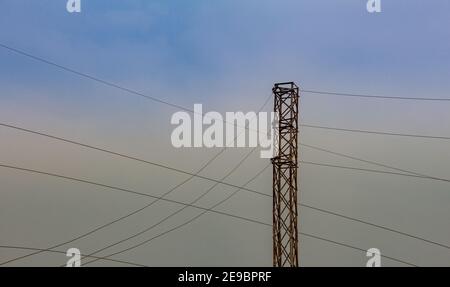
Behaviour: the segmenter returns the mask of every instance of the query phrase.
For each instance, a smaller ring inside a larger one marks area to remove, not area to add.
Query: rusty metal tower
[[[274,96],[274,109],[276,121],[275,124],[275,155],[271,160],[273,167],[273,265],[276,267],[298,267],[298,232],[297,221],[298,223],[297,196],[298,191],[297,184],[298,156],[298,122],[299,88],[294,82],[287,82],[285,83],[276,83],[272,89]]]

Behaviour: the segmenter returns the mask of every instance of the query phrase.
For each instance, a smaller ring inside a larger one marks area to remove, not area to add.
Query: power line
[[[90,235],[111,225],[117,223],[138,213],[150,207],[159,201],[159,199],[156,199],[151,202],[140,208],[131,212],[112,221],[104,224],[70,240],[49,247],[49,249],[53,249],[68,244],[85,237]],[[197,176],[205,169],[216,159],[224,152],[227,150],[227,147],[225,146],[209,160],[194,174],[169,190],[162,195],[161,198],[165,197]],[[7,261],[0,264],[0,266],[9,263],[35,255],[40,253],[43,251],[38,251],[36,252],[20,256]],[[260,112],[266,106],[271,97],[271,94],[265,101],[261,107]],[[8,127],[14,127],[9,125],[4,125]],[[19,129],[23,131],[27,131],[29,130]],[[233,139],[236,140],[237,136]],[[37,134],[44,135],[39,133]]]
[[[12,249],[21,250],[36,251],[54,253],[62,254],[66,254],[66,252],[62,251],[47,249],[24,246],[4,245],[0,245],[0,249]],[[324,241],[356,250],[366,252],[364,249],[347,244],[331,240],[325,238],[310,234],[301,232],[301,235],[313,238],[319,240]],[[114,262],[121,263],[138,267],[147,267],[147,265],[140,264],[122,260],[93,256],[82,255],[82,257],[93,258],[97,258],[100,260],[104,260]],[[381,256],[391,260],[406,264],[412,266],[417,266],[413,264],[399,259],[398,259],[384,255]]]
[[[162,99],[151,96],[145,94],[100,78],[92,75],[87,74],[43,58],[7,45],[0,43],[0,47],[15,53],[46,64],[76,75],[102,84],[135,95],[142,97],[149,100],[163,104],[189,112],[194,114],[198,114],[193,110],[180,105],[171,103]],[[422,98],[400,97],[392,97],[358,94],[354,94],[333,92],[329,92],[313,90],[301,90],[302,92],[307,93],[353,97],[374,98],[394,99],[411,100],[436,101],[450,101],[450,99],[442,98]],[[239,125],[222,120],[226,124],[237,126]],[[246,130],[253,130],[246,126],[245,127]],[[261,133],[258,129],[254,131]],[[201,116],[206,116],[202,112]]]
[[[210,181],[233,187],[238,187],[238,186],[215,179],[203,176],[165,165],[117,152],[108,149],[95,146],[64,138],[46,133],[33,130],[5,123],[0,123],[1,126],[41,136],[71,144],[94,150],[99,151],[120,157],[166,169],[176,172],[193,176]],[[300,143],[300,145],[313,149],[350,159],[372,164],[378,166],[411,174],[424,178],[441,181],[450,182],[450,180],[418,173],[410,170],[403,169],[373,161],[368,160],[346,154],[337,152],[303,143]]]
[[[418,174],[414,172],[394,167],[376,162],[370,161],[345,154],[339,153],[309,145],[302,144],[302,145],[318,150],[340,156],[384,167],[399,170],[403,172],[409,173],[412,175],[408,175],[401,173],[394,173],[375,170],[364,170],[369,172],[382,173],[392,174],[404,176],[409,176],[421,178],[436,179],[436,180],[449,181],[447,180]],[[43,136],[47,137],[61,141],[85,147],[90,148],[115,155],[119,155],[126,158],[152,164],[147,161],[139,159],[107,150],[80,143],[51,135],[22,128],[6,124],[0,123],[0,125],[6,127],[26,132]],[[82,237],[89,235],[102,228],[111,225],[107,224],[106,226],[102,226],[89,232],[85,235],[74,239],[70,241],[70,243]],[[244,189],[244,190],[259,194],[265,196],[269,195],[262,193],[252,190]],[[125,217],[120,218],[115,222],[120,221],[128,216],[123,216]],[[136,213],[147,207],[143,207],[143,208],[136,210],[135,213]],[[350,167],[340,167],[343,168],[350,169]],[[352,167],[351,169],[356,169]]]
[[[348,244],[332,240],[308,233],[303,232],[299,232],[300,235],[312,238],[330,243],[348,248],[364,252],[364,254],[367,250]],[[200,214],[186,222],[163,232],[141,243],[139,246],[163,236],[184,226],[185,226],[201,216]],[[404,264],[414,267],[418,267],[418,265],[399,259],[382,254],[381,257],[385,258]],[[133,246],[131,247],[116,253],[112,255],[108,255],[107,257],[115,255],[132,249],[138,246]],[[87,264],[97,261],[97,259],[86,263]],[[262,224],[266,226],[272,227],[272,225],[268,224]]]
[[[375,131],[356,129],[341,128],[333,127],[322,126],[316,125],[300,124],[300,126],[308,128],[320,129],[331,130],[346,132],[359,133],[373,134],[380,135],[396,136],[405,137],[422,138],[433,139],[450,140],[450,137],[440,136],[434,136],[415,134],[396,133],[390,132]]]
[[[449,246],[423,238],[403,232],[389,228],[376,224],[342,215],[334,212],[331,212],[305,204],[298,204],[301,206],[326,213],[343,218],[354,221],[366,224],[375,227],[399,234],[423,241],[440,246],[445,248],[450,249],[450,246]],[[170,230],[169,232],[174,231],[192,222],[197,219],[204,214],[220,205],[229,199],[242,189],[238,189],[227,197],[207,210],[204,211],[190,220]],[[155,224],[148,228],[114,244],[109,245],[93,253],[90,253],[90,255],[95,254],[109,248],[117,245],[144,233],[145,232],[159,225],[173,215],[172,214]],[[366,171],[410,176],[417,177],[417,176],[405,174],[386,172],[375,170],[360,169],[356,168],[342,166],[338,166],[318,163],[301,161],[302,163],[307,164],[311,164],[323,166],[350,169],[354,169]],[[154,239],[158,238],[162,235],[158,235],[149,239],[125,249],[106,256],[107,257],[117,255],[136,248],[148,243]],[[246,186],[268,168],[270,166],[266,166],[264,169],[259,172],[253,177],[245,184],[242,186]],[[93,260],[87,263],[96,262],[98,260]],[[269,194],[264,196],[271,197]],[[168,232],[163,232],[163,234],[170,233]]]
[[[450,245],[443,244],[438,242],[414,235],[381,225],[370,222],[356,218],[344,215],[339,213],[309,205],[308,204],[300,203],[299,205],[307,208],[331,215],[339,217],[356,222],[358,222],[381,229],[395,233],[415,239],[445,248],[450,250]],[[423,178],[427,178],[427,177],[391,172],[369,169],[358,168],[346,166],[328,164],[320,163],[305,161],[301,161],[301,163],[319,166],[344,169],[361,171],[377,173],[398,175],[405,176]]]
[[[139,96],[152,101],[156,102],[176,108],[189,112],[193,112],[193,110],[188,109],[182,106],[175,104],[169,102],[155,97],[150,96],[122,86],[99,78],[73,69],[43,58],[12,47],[4,44],[0,43],[0,47],[15,53],[32,59],[60,69],[65,71],[79,76],[102,84],[108,86],[121,90],[125,92]]]
[[[77,178],[58,174],[42,171],[34,169],[22,168],[22,167],[0,164],[0,167],[15,170],[22,171],[30,173],[39,174],[48,176],[67,180],[77,182],[83,183],[108,189],[110,189],[128,193],[151,198],[159,199],[163,201],[177,204],[189,206],[194,208],[202,210],[206,210],[207,208],[195,205],[189,204],[175,200],[160,197],[140,192],[130,189],[123,188],[101,183],[96,182],[84,179]],[[218,211],[213,211],[216,213],[225,215],[225,213]],[[234,215],[230,215],[231,217],[240,218],[239,216]],[[252,219],[242,219],[248,221]],[[243,190],[247,190],[243,187],[242,188]],[[252,222],[257,222],[256,220]]]
[[[302,89],[301,92],[305,93],[321,95],[329,95],[333,96],[352,97],[363,98],[378,99],[399,100],[427,101],[446,101],[444,102],[450,101],[450,98],[436,98],[414,97],[410,97],[388,96],[373,95],[363,94],[358,94],[346,93],[336,92],[326,91],[310,90]]]
[[[448,249],[450,246],[445,245],[440,243],[423,238],[409,234],[383,226],[365,221],[333,212],[305,204],[299,204],[302,206],[312,209],[344,218],[362,223],[393,232],[410,237],[423,241],[444,247]],[[205,210],[205,212],[209,211],[216,212],[211,209],[216,207],[220,204],[227,200],[237,192],[234,192],[228,197],[223,200],[211,208]],[[61,178],[80,181],[84,183],[99,185],[99,184],[82,180],[71,178],[64,176]],[[267,166],[250,180],[251,181],[257,177],[265,170],[269,167]],[[43,172],[37,172],[39,173],[47,175],[61,177],[61,176],[49,173]],[[111,188],[111,186],[107,186],[102,184],[99,186]],[[190,205],[185,205],[191,207],[198,208],[198,207]],[[22,170],[29,171],[31,170],[19,168]],[[265,194],[263,194],[268,197],[272,196]],[[176,202],[177,203],[184,205],[184,203]],[[119,190],[124,191],[124,188]],[[11,167],[2,165],[4,167]],[[194,219],[192,219],[193,222],[197,217]],[[141,196],[142,194],[137,193]],[[315,162],[311,164],[316,164]],[[331,166],[330,164],[326,166]],[[6,262],[2,264],[6,264]]]
[[[176,104],[167,101],[153,96],[147,95],[143,93],[103,79],[86,73],[81,72],[76,70],[49,60],[31,54],[13,47],[0,43],[0,47],[15,53],[29,58],[42,63],[52,66],[81,77],[122,91],[131,94],[141,97],[145,99],[169,106],[175,108],[180,109],[189,113],[201,115],[205,117],[209,117],[204,113],[199,113],[192,109]],[[262,133],[261,131],[248,128],[247,126],[241,126],[236,123],[227,121],[223,119],[222,120],[223,123],[238,127],[244,128],[247,130],[252,130],[257,132]],[[211,118],[215,120],[215,118]]]
[[[32,173],[44,175],[59,178],[76,182],[84,183],[90,185],[96,186],[108,189],[116,190],[147,197],[158,198],[158,197],[143,193],[132,190],[109,185],[104,184],[83,179],[76,178],[42,171],[24,168],[13,166],[0,164],[0,167]],[[161,198],[161,200],[178,204],[183,205],[189,206],[198,209],[203,210],[222,215],[242,220],[247,222],[259,224],[261,225],[272,226],[272,225],[261,221],[245,217],[224,212],[202,207],[201,206],[193,205],[169,199]],[[258,193],[269,197],[271,196],[263,193]],[[242,186],[239,190],[245,190]],[[308,233],[300,233],[305,235]]]
[[[179,229],[191,223],[197,219],[201,216],[208,212],[214,211],[214,209],[223,203],[228,200],[240,191],[239,188],[232,193],[228,196],[217,203],[213,206],[199,214],[189,220],[170,229],[163,232],[144,241],[120,251],[115,252],[106,256],[106,258],[123,253],[141,246],[148,243],[169,233]],[[303,232],[299,232],[299,234],[308,237],[331,243],[364,252],[367,252],[364,249],[347,244],[332,240],[321,237],[307,233]],[[417,265],[385,255],[381,255],[382,257],[401,263],[405,264],[410,266],[417,267]],[[258,173],[243,185],[246,186],[262,174],[270,165],[267,165],[267,166]],[[98,261],[97,259],[85,263],[85,265]],[[272,227],[272,225],[265,223],[263,225]]]
[[[361,171],[373,173],[387,174],[392,175],[403,176],[419,178],[424,179],[429,179],[428,177],[424,176],[412,175],[414,174],[401,173],[385,171],[373,169],[360,168],[348,166],[337,165],[321,163],[306,161],[302,161],[300,162],[304,164],[313,165],[327,167],[343,169]]]
[[[301,145],[324,152],[330,153],[336,155],[347,158],[368,163],[387,168],[398,170],[405,173],[398,173],[375,170],[363,169],[351,167],[346,167],[340,166],[339,168],[351,169],[355,169],[370,172],[391,174],[395,175],[413,177],[437,180],[448,182],[448,180],[440,178],[432,177],[414,172],[409,170],[401,169],[391,166],[372,161],[370,161],[360,158],[341,153],[339,153],[318,147],[305,144],[301,144]],[[46,137],[84,147],[104,152],[129,159],[150,164],[153,165],[154,163],[148,161],[100,148],[59,137],[44,133],[31,130],[16,126],[0,123],[0,126],[2,126],[13,129]],[[70,241],[69,243],[86,236],[91,234],[103,228],[112,224],[112,223],[100,227],[93,230],[85,234]],[[244,189],[244,190],[265,196],[269,196],[268,195],[254,190]],[[113,222],[114,223],[123,219],[127,218],[129,216],[124,216]],[[134,214],[142,210],[148,206],[143,206],[145,207],[139,209],[134,212]],[[194,174],[189,174],[192,176],[199,177]],[[314,163],[315,165],[319,165],[319,163]]]
[[[187,225],[197,219],[204,214],[209,211],[213,211],[213,207],[214,208],[226,201],[238,192],[240,190],[237,190],[230,195],[207,210],[206,210],[194,217],[187,221],[161,233],[146,240],[140,243],[106,256],[107,259],[111,256],[117,255],[136,248],[141,246],[163,236],[169,233],[179,229]],[[361,251],[366,252],[364,249],[347,244],[332,240],[321,237],[307,233],[303,232],[299,232],[299,234],[304,236],[309,237],[331,243],[353,249]],[[401,263],[405,264],[410,266],[417,267],[417,265],[385,255],[381,255],[382,257]],[[99,260],[97,259],[85,263],[87,264],[92,263]],[[268,224],[264,224],[264,225],[272,227],[272,225]],[[256,177],[263,173],[261,172],[256,175]],[[262,170],[263,172],[268,166]]]
[[[155,166],[161,168],[173,171],[179,173],[194,176],[198,178],[236,188],[237,186],[233,184],[225,182],[215,179],[190,172],[169,166],[147,160],[142,159],[132,156],[112,151],[105,148],[98,147],[67,139],[60,137],[55,136],[45,133],[34,131],[27,129],[7,124],[1,123],[0,122],[0,126],[6,127],[42,136],[56,140],[68,143],[87,148],[99,151],[139,162]]]
[[[105,148],[98,147],[68,139],[42,132],[40,132],[9,124],[4,123],[0,123],[1,126],[45,137],[60,141],[95,150],[132,160],[148,164],[162,168],[200,178],[206,180],[216,182],[233,187],[237,187],[231,184],[207,177],[199,175],[198,173],[193,173],[182,170],[161,164],[142,159],[132,156],[112,151]],[[368,163],[386,168],[397,170],[406,173],[412,174],[418,177],[431,179],[441,181],[450,182],[450,180],[446,179],[422,174],[412,171],[395,167],[377,162],[364,159],[333,151],[302,143],[300,145],[313,149],[332,154],[347,158]],[[206,165],[219,156],[224,150],[222,150],[212,158]],[[203,166],[200,171],[205,168]],[[397,174],[401,176],[405,174]]]
[[[66,254],[66,252],[62,251],[48,249],[29,247],[22,246],[4,245],[0,245],[0,249],[8,249],[25,250],[34,251],[45,252],[62,254]],[[127,261],[115,259],[106,258],[95,256],[90,256],[90,258],[95,258],[99,260],[103,260],[120,263],[140,267],[146,267],[145,265],[134,263]],[[89,257],[84,255],[83,255],[83,257]]]
[[[349,248],[357,250],[364,252],[367,252],[367,250],[347,244],[343,243],[333,240],[331,240],[314,235],[309,234],[307,233],[301,232],[298,234],[305,236],[316,239],[331,243],[337,245],[343,246]],[[419,267],[419,266],[409,262],[392,257],[381,254],[381,258],[382,257],[401,263],[414,267]]]
[[[377,224],[372,223],[359,219],[354,218],[347,216],[334,212],[329,211],[319,208],[305,204],[298,204],[301,206],[318,211],[349,220],[361,223],[398,234],[436,245],[450,250],[450,246],[446,245],[400,231]],[[179,229],[191,223],[209,211],[213,210],[222,204],[233,196],[241,190],[238,189],[224,199],[214,205],[207,210],[201,212],[201,213],[187,221],[157,235],[152,237],[132,246],[119,251],[113,253],[106,256],[108,258],[131,250],[137,248],[165,235],[169,233]],[[114,246],[128,240],[126,239],[113,244],[99,250],[90,254],[92,255]],[[269,165],[259,172],[246,183],[242,186],[246,186],[252,181],[265,171],[269,166]],[[310,163],[313,164],[322,165],[326,166],[335,167],[341,167],[339,166],[327,165],[318,163]],[[161,224],[166,218],[161,221],[151,226],[151,228]],[[133,236],[128,239],[134,238],[138,235],[142,234],[144,232],[140,232]],[[95,259],[86,263],[87,264],[97,261],[99,259]],[[326,241],[336,243],[336,242],[324,239]],[[375,172],[382,172],[375,170],[369,170]],[[410,265],[412,265],[406,262],[401,262]],[[270,195],[266,195],[267,197],[271,197]],[[311,162],[302,162],[305,163],[309,163]],[[347,166],[342,168],[348,168]],[[403,173],[398,175],[404,175]],[[346,246],[345,244],[342,246]]]
[[[347,216],[334,212],[329,211],[309,205],[305,204],[298,204],[301,206],[318,211],[349,220],[365,224],[405,236],[419,240],[439,246],[450,250],[450,246],[446,245],[433,241],[390,228],[377,224],[372,223],[359,219],[354,218]],[[185,226],[191,223],[209,211],[213,210],[239,192],[242,189],[238,189],[224,199],[214,205],[207,210],[201,212],[201,213],[187,221],[169,230],[148,239],[142,242],[122,250],[113,253],[106,256],[108,257],[120,254],[136,248],[148,243],[160,237]],[[172,216],[169,216],[141,232],[138,233],[132,236],[127,239],[119,241],[115,244],[110,245],[95,252],[89,254],[91,255],[95,254],[109,248],[133,238],[159,225]],[[271,165],[269,165],[259,172],[246,183],[242,186],[246,186],[255,179]],[[322,165],[332,167],[342,167],[317,163],[310,163],[313,164]],[[97,261],[97,259],[87,262],[87,264]],[[382,172],[375,170],[370,170],[376,172]],[[270,197],[272,196],[266,194],[265,196]],[[307,164],[311,162],[309,162],[302,162]],[[347,166],[342,168],[348,168]]]
[[[117,241],[89,254],[93,255],[115,246],[119,244],[130,240],[151,230],[184,210],[189,206],[185,206],[180,209],[170,214],[154,224],[149,226],[142,230],[128,237],[121,240]],[[238,164],[231,169],[225,176],[221,178],[221,182],[227,178],[239,168],[257,148],[255,147],[250,150],[238,163]],[[219,184],[216,183],[208,189],[195,199],[189,203],[194,204],[211,192]],[[261,107],[260,111],[266,106],[271,97],[270,95]],[[244,187],[262,173],[267,167],[266,167],[246,184],[245,183]],[[239,187],[234,194],[241,190]],[[234,140],[239,136],[238,134]],[[221,151],[223,151],[227,148],[225,148]]]
[[[118,241],[91,253],[91,255],[96,254],[126,241],[128,241],[134,238],[151,230],[169,219],[185,210],[188,206],[184,206],[184,207],[170,214],[162,219],[158,222],[128,237]],[[239,161],[237,165],[232,168],[225,176],[221,178],[221,182],[226,179],[240,167],[257,148],[258,147],[254,147]],[[204,192],[189,204],[194,204],[204,197],[213,190],[219,184],[216,183]],[[267,167],[259,173],[243,186],[244,187],[262,173]],[[269,97],[264,103],[260,109],[260,112],[266,105],[271,97]],[[242,189],[240,187],[231,195],[233,195]],[[237,135],[234,140],[238,137]]]
[[[180,109],[189,112],[194,113],[194,110],[151,96],[142,93],[108,81],[99,78],[76,70],[68,67],[24,51],[7,45],[0,42],[0,47],[15,53],[45,64],[49,65],[79,76],[123,91],[129,93],[142,97],[146,99]],[[382,96],[376,95],[358,94],[323,91],[301,89],[301,92],[306,93],[324,95],[329,95],[351,97],[367,98],[386,99],[406,100],[427,101],[450,101],[450,98],[427,98],[405,97]]]
[[[155,97],[149,96],[131,89],[119,85],[79,71],[67,67],[23,51],[0,43],[0,47],[35,60],[58,68],[74,74],[100,83],[123,91],[129,93],[137,95],[153,101],[190,112],[195,114],[194,110],[175,104],[169,102]],[[312,90],[302,90],[303,93],[308,93],[343,96],[376,98],[395,99],[420,100],[433,101],[450,101],[448,98],[426,98],[404,97],[396,97],[378,96],[362,94],[356,94],[331,92]],[[395,133],[348,129],[342,128],[334,128],[321,126],[307,125],[301,125],[303,126],[316,128],[338,130],[352,132],[356,132],[377,134],[401,136],[414,137],[441,139],[450,139],[450,137],[432,136],[416,135]],[[231,124],[235,123],[228,123]]]
[[[153,204],[156,200],[155,200],[150,203],[145,205],[145,206],[123,216],[122,216],[115,220],[102,225],[87,232],[81,235],[69,240],[52,246],[45,249],[35,251],[35,252],[24,255],[19,256],[0,263],[0,266],[14,262],[18,260],[19,260],[42,253],[49,250],[53,250],[54,249],[65,245],[71,243],[80,239],[88,236],[92,234],[113,224],[123,220],[147,208]]]
[[[122,243],[130,240],[151,230],[157,226],[161,225],[164,222],[176,215],[180,213],[190,206],[186,205],[185,206],[170,214],[159,221],[128,237],[121,240],[117,241],[89,254],[93,255]],[[223,180],[227,178],[239,168],[247,159],[255,149],[254,147],[246,156],[242,158],[242,160],[225,175],[222,179]],[[216,183],[188,204],[193,205],[212,191],[218,184]],[[119,254],[118,252],[113,255]],[[239,187],[238,190],[242,190]]]
[[[154,204],[160,200],[156,199],[142,207],[120,217],[114,220],[104,224],[89,231],[83,234],[69,240],[52,246],[48,248],[49,250],[57,248],[73,242],[86,237],[107,227],[126,219],[150,207]],[[19,260],[35,255],[39,254],[45,251],[45,250],[41,251],[38,251],[28,254],[17,257],[4,262],[0,263],[0,266]],[[161,198],[163,198],[195,177],[194,174],[188,178],[175,186],[162,195]],[[195,173],[198,174],[203,170],[225,150],[220,150],[222,151],[218,153],[212,158],[201,168]]]
[[[437,177],[427,175],[413,171],[408,170],[381,163],[369,160],[368,160],[353,156],[342,153],[336,152],[326,149],[320,147],[314,146],[308,144],[300,143],[300,145],[306,147],[331,154],[350,159],[362,162],[371,164],[382,167],[399,171],[406,173],[412,174],[417,176],[438,181],[450,182],[450,180],[448,179]]]
[[[4,44],[0,43],[0,47],[21,55],[49,65],[51,65],[66,71],[91,80],[119,89],[123,91],[137,95],[148,99],[157,102],[181,109],[190,112],[194,112],[194,111],[178,105],[173,104],[163,100],[140,93],[113,83],[75,70],[37,56],[31,54]],[[388,99],[400,99],[423,100],[441,100],[450,101],[450,99],[430,98],[419,98],[397,97],[374,96],[370,95],[356,94],[341,93],[331,92],[326,92],[314,90],[302,90],[303,92],[308,93],[335,95],[357,97],[387,98]],[[426,177],[431,178],[438,180],[450,181],[450,180],[442,179],[434,177],[428,176]],[[411,173],[418,175],[422,175],[421,174],[405,171]],[[321,150],[325,152],[331,152],[324,149]],[[187,173],[183,171],[175,170],[179,172]],[[67,142],[72,142],[70,141],[64,140]],[[390,168],[386,165],[383,166]],[[7,124],[2,126],[8,126]],[[96,148],[94,148],[100,150],[102,149]],[[398,168],[392,168],[398,170]],[[119,156],[119,154],[115,154]],[[383,165],[377,164],[381,166]],[[248,129],[247,127],[244,128]],[[87,147],[86,145],[83,146]]]
[[[370,222],[356,218],[348,216],[335,212],[306,204],[300,203],[299,205],[307,208],[331,215],[339,217],[356,222],[362,223],[371,226],[388,231],[422,241],[438,246],[445,248],[450,250],[450,245],[443,244],[438,242],[414,235],[381,225]],[[419,176],[408,174],[399,173],[383,171],[371,169],[358,168],[346,166],[321,163],[305,161],[299,161],[303,164],[307,164],[326,167],[343,169],[352,170],[362,171],[376,173],[397,175],[421,178],[426,178],[428,177]]]
[[[168,219],[185,209],[187,206],[184,207],[184,208],[177,211],[178,212],[173,213],[147,228],[140,232],[123,240],[119,241],[114,244],[109,245],[90,254],[97,254],[97,253],[124,242],[148,231],[161,224]],[[171,229],[170,233],[171,232],[176,230],[192,222],[201,216],[209,211],[211,211],[216,207],[230,198],[236,194],[242,189],[238,188],[224,199],[220,201],[220,203],[215,205],[212,207],[205,210],[193,218],[182,224],[177,226],[176,228]],[[108,257],[120,254],[136,248],[148,243],[161,236],[163,235],[158,235],[158,236],[148,239],[140,243],[119,251],[118,251],[105,257]],[[263,173],[270,165],[270,163],[249,180],[242,186],[246,186],[253,181]],[[190,203],[192,204],[198,201],[202,197],[200,197]],[[97,259],[95,259],[85,264],[88,264],[97,261]],[[215,187],[214,185],[212,188],[208,189],[207,193]],[[164,232],[163,232],[164,235],[170,232]]]
[[[300,203],[299,205],[307,208],[338,217],[346,219],[352,221],[361,223],[367,225],[371,226],[388,231],[412,238],[438,246],[445,248],[450,250],[450,246],[434,241],[421,237],[407,233],[394,229],[367,221],[352,217],[341,214],[324,209],[315,207],[307,204]]]
[[[170,103],[166,101],[154,97],[148,96],[143,94],[121,86],[115,84],[98,78],[63,66],[58,64],[22,51],[5,45],[0,43],[0,46],[11,51],[44,63],[57,67],[66,71],[89,79],[130,93],[146,98],[150,100],[164,104],[184,110],[191,112],[193,112],[192,110],[184,108],[184,107]],[[189,173],[176,169],[172,169],[172,170],[184,173],[189,174]],[[212,180],[216,182],[216,184],[220,183],[225,184],[225,183]],[[201,176],[198,177],[202,178]],[[311,92],[313,91],[308,91]],[[118,155],[120,154],[115,154]]]
[[[190,112],[194,112],[194,111],[178,105],[173,104],[163,100],[140,93],[113,83],[98,78],[75,70],[36,56],[0,43],[0,47],[2,47],[13,52],[59,68],[72,73],[95,81],[121,90],[130,93],[164,104]],[[307,125],[302,125],[302,126],[316,128],[354,132],[377,134],[411,137],[431,138],[438,139],[450,139],[449,137],[431,136],[418,135],[371,131],[363,130],[356,130],[340,128],[334,128],[321,126]],[[374,96],[370,95],[355,94],[328,92],[309,90],[302,90],[302,92],[309,93],[335,95],[357,97],[384,98],[391,99],[431,100],[441,100],[450,101],[450,99],[432,98],[419,98],[397,97]],[[108,151],[68,140],[63,139],[37,132],[35,132],[5,124],[0,124],[3,126],[37,134],[79,145],[107,152]],[[428,176],[425,177],[438,180],[449,181],[449,180]],[[171,169],[178,172],[187,173],[184,171],[175,169]],[[114,155],[124,156],[116,153]],[[136,158],[128,158],[136,160]],[[193,174],[186,173],[192,176]],[[156,165],[158,164],[152,163],[150,163]],[[385,164],[384,167],[388,167]],[[418,175],[420,174],[414,173],[412,173]]]

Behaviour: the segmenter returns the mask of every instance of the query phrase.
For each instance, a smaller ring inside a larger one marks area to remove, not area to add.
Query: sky
[[[70,68],[165,101],[191,109],[197,103],[203,104],[204,111],[257,111],[270,94],[275,82],[295,81],[300,89],[404,97],[449,98],[450,82],[450,1],[382,0],[382,13],[367,13],[365,0],[226,0],[156,1],[82,0],[82,13],[67,13],[65,0],[0,0],[0,43]],[[221,150],[217,149],[172,148],[170,118],[178,109],[113,88],[23,56],[0,47],[0,122],[50,134],[194,172]],[[303,203],[385,226],[450,246],[450,195],[448,182],[305,165],[299,168],[300,199]],[[44,248],[66,241],[146,205],[152,199],[40,175],[0,168],[0,244]],[[152,266],[272,266],[272,228],[209,213],[188,225],[114,258]],[[185,175],[43,137],[4,127],[0,128],[0,164],[30,168],[105,183],[159,196],[186,179]],[[450,136],[449,102],[381,100],[301,93],[300,120],[302,124],[443,136]],[[347,133],[306,128],[300,130],[300,142],[437,177],[450,178],[450,153],[448,141]],[[414,239],[305,208],[300,208],[300,231],[361,248],[379,248],[382,254],[422,266],[449,266],[450,250]],[[87,254],[143,230],[181,207],[175,203],[159,202],[139,213],[92,235],[56,249],[64,251],[74,246]],[[300,265],[305,266],[365,266],[367,258],[363,252],[300,235]],[[271,223],[271,199],[242,191],[220,206],[218,210]],[[99,253],[105,256],[151,238],[197,215],[201,211],[187,208],[169,220],[136,238]],[[248,148],[228,149],[200,174],[221,179],[249,152]],[[374,169],[379,167],[320,152],[301,146],[299,151],[301,160]],[[270,162],[254,152],[240,168],[225,180],[241,186]],[[214,184],[198,178],[190,181],[169,195],[169,199],[190,202]],[[65,254],[43,253],[13,262],[10,266],[60,266],[68,260]],[[208,208],[233,192],[234,188],[219,185],[196,204]],[[270,167],[248,187],[270,195],[272,184]],[[0,249],[0,263],[29,252],[25,251]],[[96,261],[92,266],[123,266],[120,262]],[[382,258],[382,266],[404,266],[398,262]],[[270,112],[272,102],[263,109]]]

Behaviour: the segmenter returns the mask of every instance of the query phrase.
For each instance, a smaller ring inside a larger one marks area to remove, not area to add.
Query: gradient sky
[[[66,0],[0,0],[0,43],[164,100],[190,108],[196,103],[202,103],[205,111],[257,111],[268,96],[275,81],[295,81],[302,89],[410,97],[450,98],[450,2],[446,0],[382,0],[382,14],[368,14],[365,0],[246,0],[206,1],[82,0],[82,14],[70,14],[65,11]],[[0,48],[0,122],[45,132],[195,172],[217,153],[217,149],[173,149],[170,142],[170,118],[177,110],[71,74]],[[301,202],[383,225],[445,244],[450,245],[450,189],[448,183],[414,178],[356,172],[303,165],[300,169]],[[145,205],[149,199],[42,176],[0,168],[0,245],[17,245],[44,248],[65,241]],[[189,225],[116,258],[154,266],[228,266],[268,266],[272,264],[270,228],[208,213]],[[42,170],[97,181],[159,195],[184,180],[186,176],[0,126],[0,163]],[[327,126],[446,136],[450,136],[450,103],[346,98],[305,93],[301,95],[301,123]],[[343,133],[303,128],[300,137],[302,142],[438,177],[450,178],[450,150],[447,141]],[[302,208],[300,212],[300,229],[305,232],[366,249],[377,247],[384,254],[420,265],[450,265],[450,250],[372,227]],[[76,247],[86,254],[141,230],[180,208],[175,204],[160,202],[141,213],[59,250]],[[300,237],[300,261],[303,266],[364,266],[367,259],[362,252],[305,237]],[[242,191],[218,209],[271,223],[271,201]],[[233,149],[225,152],[202,175],[222,178],[250,149]],[[152,237],[196,215],[200,211],[188,209],[151,231],[99,255],[105,255]],[[255,152],[245,164],[228,178],[228,182],[241,185],[269,163]],[[303,160],[368,168],[376,167],[301,147],[300,153]],[[188,202],[209,188],[213,183],[195,178],[167,198]],[[41,254],[13,263],[20,266],[37,265],[56,266],[66,263],[64,254]],[[219,186],[197,204],[209,207],[235,190],[225,186]],[[259,191],[271,194],[271,173],[270,169],[249,186]],[[0,262],[29,252],[0,249]],[[402,265],[384,258],[382,264],[389,267]],[[113,265],[117,263],[99,261],[92,265]]]

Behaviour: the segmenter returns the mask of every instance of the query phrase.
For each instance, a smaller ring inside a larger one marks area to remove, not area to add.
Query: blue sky
[[[364,0],[334,1],[280,1],[276,4],[272,1],[110,1],[83,1],[83,12],[78,15],[65,12],[65,1],[56,1],[3,1],[1,34],[3,41],[57,61],[119,80],[128,80],[147,71],[146,76],[163,80],[168,84],[172,79],[183,84],[190,81],[216,81],[240,70],[254,73],[279,74],[286,70],[307,71],[312,68],[316,72],[339,74],[346,76],[379,77],[389,73],[402,81],[419,78],[426,83],[430,81],[444,85],[448,75],[449,47],[449,20],[446,13],[450,5],[447,1],[437,0],[430,4],[420,1],[383,1],[383,13],[377,15],[366,13]],[[5,56],[10,68],[17,67],[17,62]],[[304,85],[317,85],[319,81],[306,78]],[[288,58],[291,63],[291,68],[283,66]],[[328,75],[327,80],[331,81],[332,77]]]
[[[65,1],[52,1],[3,1],[0,35],[4,43],[68,66],[158,96],[163,89],[165,98],[191,106],[193,102],[218,102],[212,106],[218,109],[224,98],[242,98],[263,101],[260,94],[270,90],[273,81],[295,80],[306,89],[332,90],[395,95],[422,96],[430,91],[436,96],[445,96],[448,88],[450,54],[448,25],[450,21],[446,15],[450,5],[447,1],[437,0],[430,4],[420,1],[383,1],[383,13],[374,15],[366,12],[364,0],[334,1],[254,1],[107,1],[83,1],[81,14],[70,14],[65,11]],[[10,76],[8,83],[21,79],[47,88],[50,83],[63,89],[76,84],[78,92],[90,84],[85,81],[78,81],[69,75],[2,51],[3,73]],[[84,97],[79,93],[71,96],[77,98],[80,106],[84,105]],[[241,105],[250,110],[250,105]],[[228,108],[241,108],[235,105]]]

